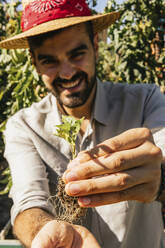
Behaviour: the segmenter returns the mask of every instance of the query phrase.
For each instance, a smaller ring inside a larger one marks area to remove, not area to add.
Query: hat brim
[[[10,38],[4,40],[0,42],[0,46],[1,48],[12,49],[16,49],[29,48],[27,38],[49,32],[64,28],[85,22],[92,21],[93,25],[94,33],[100,32],[105,29],[116,21],[120,17],[120,13],[118,12],[110,12],[112,13],[101,14],[89,16],[77,17],[71,17],[59,19],[57,19],[47,22],[38,25],[28,30]]]

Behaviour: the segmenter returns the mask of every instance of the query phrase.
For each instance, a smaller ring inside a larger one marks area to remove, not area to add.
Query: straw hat
[[[23,48],[28,48],[28,44],[27,37],[30,37],[42,34],[48,32],[60,29],[85,22],[92,21],[94,30],[94,33],[99,32],[106,28],[113,23],[119,18],[119,12],[113,12],[105,14],[92,15],[90,10],[85,0],[23,0],[22,3],[23,7],[23,11],[22,15],[21,22],[22,33],[7,39],[0,42],[0,48],[12,49]]]

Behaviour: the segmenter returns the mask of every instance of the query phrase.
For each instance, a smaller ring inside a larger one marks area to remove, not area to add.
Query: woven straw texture
[[[10,38],[4,40],[0,42],[0,46],[1,48],[12,49],[24,48],[28,48],[29,46],[28,47],[27,37],[35,36],[44,33],[68,27],[85,22],[90,21],[92,21],[94,30],[94,33],[100,32],[105,29],[116,21],[120,16],[119,12],[110,12],[112,13],[89,16],[77,17],[71,17],[59,19],[43,23],[32,28],[27,31],[24,32]]]

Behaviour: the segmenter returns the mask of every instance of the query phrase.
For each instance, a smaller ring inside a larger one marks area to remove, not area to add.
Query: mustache
[[[54,86],[58,85],[62,83],[68,83],[73,82],[81,78],[81,79],[86,78],[87,78],[87,74],[84,72],[79,72],[75,74],[71,79],[67,80],[68,79],[63,79],[59,77],[54,80],[52,84]]]

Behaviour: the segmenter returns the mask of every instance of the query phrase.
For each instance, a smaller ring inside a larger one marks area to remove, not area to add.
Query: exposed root
[[[62,179],[63,178],[59,177],[57,188],[57,192],[54,196],[50,198],[51,202],[55,207],[56,211],[56,219],[59,220],[68,222],[72,224],[82,224],[84,219],[86,216],[87,212],[87,208],[84,208],[80,207],[77,201],[78,198],[76,197],[72,197],[66,194],[65,189],[65,184]]]

